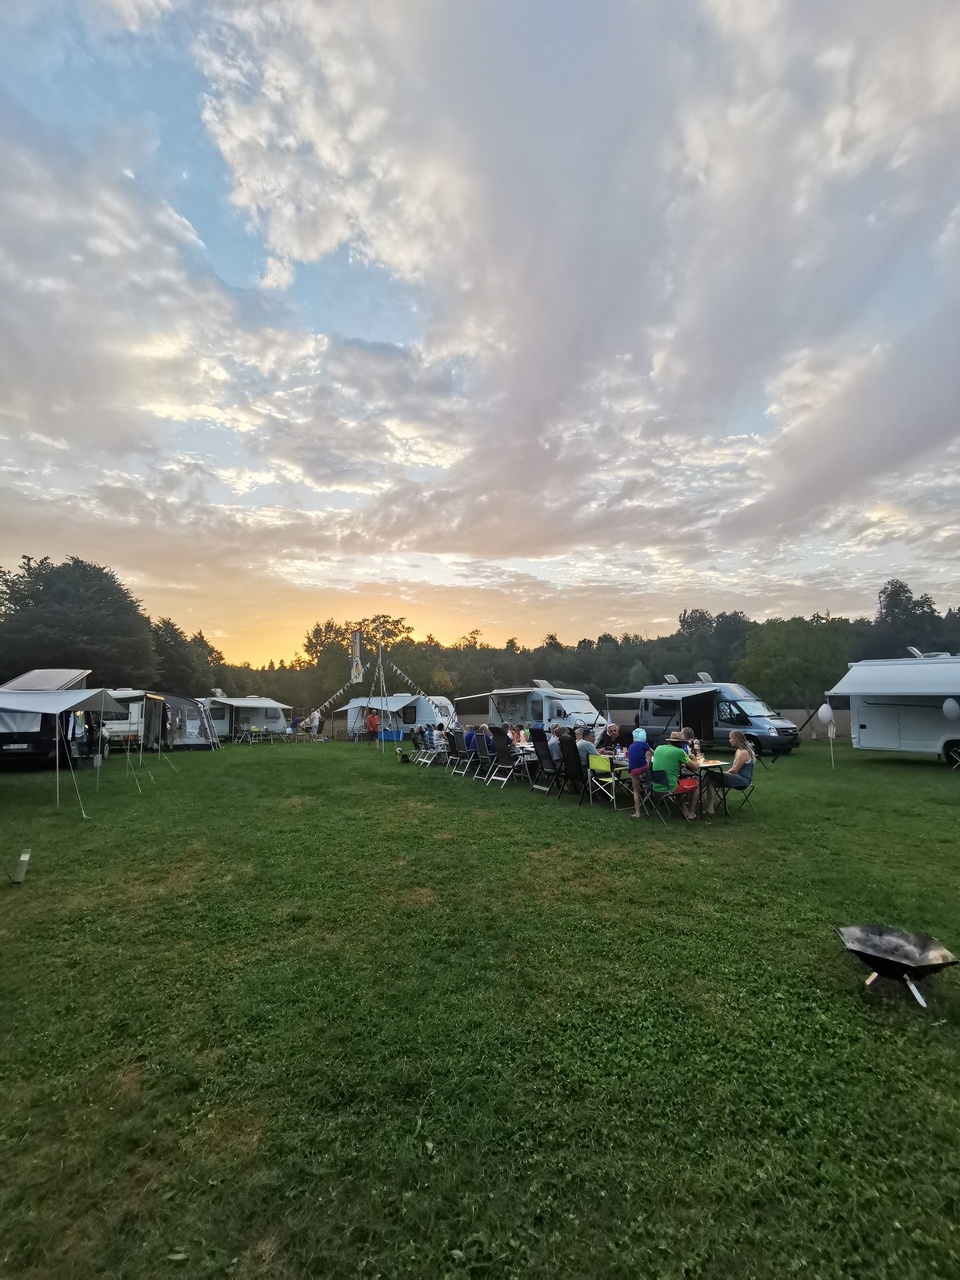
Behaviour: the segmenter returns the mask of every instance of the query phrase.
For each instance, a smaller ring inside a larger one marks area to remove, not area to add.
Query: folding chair
[[[546,732],[542,728],[534,727],[531,730],[531,740],[535,750],[537,763],[537,771],[534,775],[530,789],[540,791],[548,795],[556,784],[562,793],[565,774],[562,761],[555,760],[550,750]]]
[[[683,794],[669,789],[669,778],[666,772],[662,770],[650,769],[651,785],[649,791],[651,807],[651,816],[655,815],[666,825],[667,820],[663,810],[671,808],[682,817],[684,817],[681,806]],[[658,785],[668,789],[661,791],[655,790]]]
[[[477,730],[476,735],[478,762],[474,777],[485,782],[495,766],[495,758],[491,756],[486,740],[486,735]]]
[[[568,783],[579,789],[578,808],[587,790],[588,780],[575,739],[568,735],[564,735],[560,739],[561,750],[564,766],[564,784],[558,792],[558,800],[563,793]]]
[[[454,736],[458,751],[458,755],[452,770],[453,776],[465,777],[474,766],[478,758],[475,752],[467,749],[465,742],[465,735],[463,731],[455,731]]]
[[[611,802],[615,811],[617,807],[617,789],[623,785],[613,767],[611,760],[605,755],[591,756],[587,757],[587,775],[588,783],[587,787],[590,804],[594,803],[594,795],[598,792]]]
[[[444,767],[444,772],[455,770],[457,764],[464,749],[462,734],[459,737],[459,741],[455,730],[448,728],[446,732],[447,742],[447,746],[446,750],[447,758]]]
[[[493,781],[500,781],[501,789],[515,776],[517,768],[522,766],[522,760],[511,753],[510,745],[505,732],[498,726],[491,726],[491,734],[494,745],[495,756],[492,767],[485,780],[487,786]]]
[[[741,789],[733,788],[729,789],[729,794],[740,796],[740,803],[737,807],[737,813],[747,805],[757,815],[757,811],[751,799],[751,795],[755,788],[755,784],[751,783],[748,787]]]

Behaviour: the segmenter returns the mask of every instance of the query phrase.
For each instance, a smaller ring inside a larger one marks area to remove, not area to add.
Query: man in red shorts
[[[378,739],[379,719],[375,710],[371,708],[370,713],[366,719],[366,723],[368,743],[371,746],[375,745]]]
[[[682,746],[682,734],[674,732],[668,741],[657,746],[653,754],[652,771],[666,773],[668,786],[653,782],[653,790],[662,794],[668,792],[678,793],[683,796],[680,807],[684,817],[688,820],[697,819],[698,786],[698,778],[680,776],[681,767],[698,771],[699,767],[695,761],[688,757]]]

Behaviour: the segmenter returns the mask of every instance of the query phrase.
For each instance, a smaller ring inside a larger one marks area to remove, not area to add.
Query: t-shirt
[[[558,762],[562,759],[562,751],[559,738],[552,735],[548,739],[548,745],[551,757]]]
[[[641,769],[646,767],[646,757],[649,746],[646,741],[634,741],[629,744],[627,752],[627,761],[629,770]]]
[[[476,732],[472,728],[464,734],[464,746],[468,752],[475,752],[477,748]]]
[[[366,725],[369,732],[376,732],[379,725],[379,721],[376,714],[372,714],[367,717]]]
[[[687,763],[687,756],[682,747],[672,743],[665,743],[655,747],[652,765],[653,771],[661,771],[666,773],[669,785],[665,787],[654,782],[654,790],[660,792],[675,790],[678,784],[681,767]]]
[[[585,739],[582,739],[577,742],[577,746],[582,762],[586,767],[589,756],[600,754],[594,744]]]

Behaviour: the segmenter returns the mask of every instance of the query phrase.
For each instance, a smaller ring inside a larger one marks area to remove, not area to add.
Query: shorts
[[[367,741],[372,742],[376,740],[378,736],[378,731],[374,730],[367,730]]]
[[[629,770],[630,776],[633,778],[643,777],[647,772],[646,766],[643,767]]]
[[[674,790],[674,794],[679,793],[686,793],[697,789],[699,784],[698,779],[694,778],[681,778],[677,786]]]

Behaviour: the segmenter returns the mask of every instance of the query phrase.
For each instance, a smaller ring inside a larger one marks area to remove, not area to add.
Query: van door
[[[857,720],[858,745],[862,748],[871,749],[898,749],[900,745],[899,722],[897,707],[860,703],[856,712]]]

